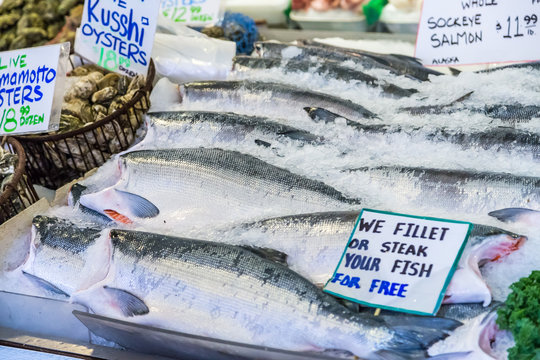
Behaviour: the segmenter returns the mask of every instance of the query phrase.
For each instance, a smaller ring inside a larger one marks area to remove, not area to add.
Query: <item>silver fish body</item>
[[[275,83],[243,80],[245,81],[212,81],[188,83],[179,86],[182,102],[187,104],[221,100],[238,107],[250,105],[266,105],[271,104],[272,108],[279,111],[283,118],[288,118],[291,114],[302,113],[304,107],[310,107],[319,106],[343,115],[353,121],[357,121],[376,118],[376,115],[360,105],[338,97],[314,91],[306,90],[287,85]]]
[[[425,208],[440,208],[453,211],[461,211],[471,213],[485,213],[502,208],[511,207],[540,207],[540,178],[519,176],[503,173],[476,172],[461,170],[451,170],[405,167],[379,167],[371,168],[366,167],[352,170],[378,189],[388,189],[387,195],[391,197],[388,201],[394,203],[415,205]]]
[[[324,47],[309,45],[298,45],[274,42],[272,41],[262,41],[255,43],[255,48],[254,55],[265,58],[283,58],[292,59],[298,61],[303,61],[310,60],[314,58],[322,62],[329,60],[340,62],[345,62],[350,61],[356,66],[365,69],[383,69],[395,74],[395,70],[388,66],[377,61],[371,57],[335,51]]]
[[[305,45],[326,49],[335,53],[343,54],[350,57],[354,56],[359,57],[365,57],[373,59],[381,64],[389,67],[399,74],[406,75],[418,80],[425,81],[429,80],[429,75],[438,76],[443,75],[442,73],[426,67],[416,58],[404,55],[396,54],[384,54],[371,52],[363,50],[346,48],[330,45],[312,40],[306,40],[301,42]]]
[[[393,84],[387,83],[361,71],[342,66],[339,62],[328,60],[324,62],[301,61],[289,60],[278,58],[260,58],[245,56],[236,56],[233,60],[235,71],[242,71],[258,69],[264,69],[279,68],[286,73],[293,73],[297,72],[304,73],[315,73],[326,77],[348,82],[353,81],[358,81],[363,83],[372,88],[381,88],[385,94],[399,98],[402,97],[408,97],[417,92],[415,89],[404,89]]]
[[[296,351],[319,351],[325,349],[341,349],[369,359],[378,350],[404,351],[417,350],[442,337],[447,330],[455,328],[456,322],[436,318],[425,327],[416,327],[412,324],[394,329],[382,320],[372,316],[359,316],[350,312],[335,300],[289,269],[236,246],[132,231],[112,230],[110,234],[112,254],[107,277],[92,288],[74,295],[72,300],[90,307],[97,314],[183,332],[226,340]],[[417,331],[407,334],[408,329]]]
[[[196,136],[207,131],[212,138],[209,144],[213,146],[222,142],[232,142],[239,143],[251,140],[259,144],[263,142],[272,144],[278,142],[297,141],[299,145],[307,143],[318,144],[323,142],[322,138],[306,131],[276,122],[268,118],[229,113],[198,111],[182,111],[178,112],[168,112],[152,113],[147,116],[150,122],[151,140],[167,140],[173,143],[178,143],[177,137],[179,133],[186,133]]]
[[[315,107],[305,109],[310,117],[316,121],[321,121],[327,123],[333,123],[340,118],[345,118],[346,124],[352,127],[362,134],[389,135],[402,135],[411,139],[411,141],[426,140],[435,143],[450,143],[459,145],[464,149],[480,149],[498,152],[505,152],[520,153],[530,155],[536,160],[540,159],[540,135],[533,132],[509,127],[502,127],[490,128],[480,132],[471,131],[467,132],[442,127],[428,130],[418,127],[407,127],[384,124],[374,124],[363,122],[353,121],[342,116],[322,108]]]
[[[119,157],[121,176],[117,184],[100,192],[81,196],[80,204],[123,223],[140,222],[148,219],[147,225],[168,226],[183,224],[206,225],[238,220],[253,219],[284,213],[300,213],[330,209],[341,210],[357,206],[362,202],[358,199],[348,198],[335,189],[321,182],[310,179],[271,165],[252,156],[233,151],[217,149],[191,148],[187,149],[145,150],[128,153]]]

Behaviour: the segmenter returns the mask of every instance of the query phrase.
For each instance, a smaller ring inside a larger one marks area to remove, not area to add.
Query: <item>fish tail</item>
[[[438,341],[443,339],[449,335],[453,330],[462,325],[462,323],[456,320],[439,317],[430,318],[426,317],[410,315],[402,315],[398,316],[392,315],[385,315],[383,318],[387,325],[394,330],[395,335],[391,343],[389,344],[388,349],[392,351],[398,351],[417,355],[417,351],[426,349],[431,345]]]

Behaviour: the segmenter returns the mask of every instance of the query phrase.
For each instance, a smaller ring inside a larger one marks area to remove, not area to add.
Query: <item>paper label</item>
[[[407,215],[364,209],[361,213],[334,274],[324,287],[324,291],[343,298],[366,305],[387,309],[426,315],[431,315],[437,312],[443,299],[447,287],[458,263],[472,227],[472,223]]]
[[[60,112],[63,98],[65,74],[67,62],[67,56],[60,57],[61,53],[69,54],[69,43],[9,51],[0,53],[0,135],[10,135],[24,133],[44,132],[56,129],[60,118]]]
[[[422,14],[419,26],[416,47],[416,56],[426,65],[440,65],[471,64],[518,61],[531,61],[540,59],[540,0],[424,0]]]
[[[157,1],[134,0],[85,0],[82,24],[77,30],[75,45],[75,52],[87,59],[108,70],[133,77],[137,74],[147,75],[154,38],[159,8]]]
[[[220,0],[161,0],[161,11],[164,16],[172,21],[188,25],[203,26],[201,25],[213,24],[217,22],[219,18],[220,6]]]

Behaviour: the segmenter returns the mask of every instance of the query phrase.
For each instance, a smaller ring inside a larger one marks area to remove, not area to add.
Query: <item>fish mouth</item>
[[[124,224],[128,225],[133,223],[133,221],[126,216],[121,214],[114,210],[110,209],[106,209],[102,211],[107,215],[107,216],[116,221]]]
[[[497,261],[507,256],[513,252],[516,251],[526,242],[527,238],[526,236],[508,237],[512,240],[508,241],[502,242],[497,246],[495,248],[494,254],[492,258],[487,260],[492,262]]]

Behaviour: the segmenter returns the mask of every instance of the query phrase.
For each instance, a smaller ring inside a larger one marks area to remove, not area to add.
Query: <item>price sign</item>
[[[140,74],[146,75],[151,55],[159,7],[155,1],[133,0],[85,0],[82,24],[77,30],[75,45],[75,50],[78,54],[104,68],[124,75],[133,76]]]
[[[201,25],[213,24],[217,22],[219,18],[220,8],[220,0],[161,0],[161,11],[164,16],[172,21],[188,25],[203,26]]]
[[[343,254],[332,277],[325,285],[324,291],[343,298],[366,305],[424,315],[432,315],[438,311],[448,285],[458,263],[472,227],[471,223],[390,213],[374,210],[364,209],[360,215]]]
[[[4,52],[0,52],[0,135],[8,135],[24,133],[42,132],[57,129],[59,122],[64,90],[65,75],[67,70],[67,61],[69,54],[69,43]]]
[[[474,64],[496,62],[525,61],[540,60],[540,0],[424,0],[422,14],[419,26],[416,48],[416,57],[420,58],[425,65],[435,65]]]

